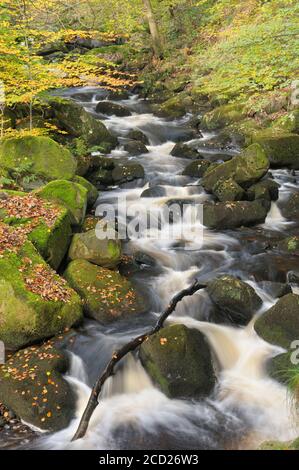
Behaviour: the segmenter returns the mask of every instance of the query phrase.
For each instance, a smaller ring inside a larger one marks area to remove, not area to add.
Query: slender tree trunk
[[[163,54],[162,52],[163,48],[162,46],[162,42],[158,28],[158,26],[155,18],[150,0],[143,0],[144,5],[146,12],[149,26],[152,39],[154,52],[157,58],[162,58]]]

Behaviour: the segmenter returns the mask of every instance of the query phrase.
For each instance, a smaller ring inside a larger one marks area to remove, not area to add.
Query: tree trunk
[[[143,0],[144,5],[146,12],[149,26],[152,39],[154,52],[157,58],[162,58],[163,55],[162,50],[162,42],[158,28],[157,23],[155,18],[150,0]]]

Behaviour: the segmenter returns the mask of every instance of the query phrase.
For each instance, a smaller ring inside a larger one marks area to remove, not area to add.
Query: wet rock
[[[260,336],[266,341],[272,344],[280,346],[283,348],[289,349],[293,341],[298,340],[299,328],[299,296],[294,294],[288,294],[280,299],[277,303],[259,318],[257,320],[255,324],[255,329],[259,336]]]
[[[109,91],[108,96],[107,95],[108,100],[116,101],[119,100],[127,100],[129,97],[129,92],[123,89],[121,90],[119,90]]]
[[[255,134],[252,139],[253,142],[256,142],[262,146],[270,162],[272,168],[276,168],[287,167],[295,169],[299,169],[299,136],[291,133],[280,133],[276,131],[266,130]]]
[[[270,205],[264,204],[263,200],[254,201],[252,202],[246,201],[220,202],[215,204],[209,203],[204,204],[203,209],[203,222],[206,227],[213,229],[221,229],[219,230],[245,226],[249,226],[265,222]]]
[[[201,158],[201,155],[195,150],[186,145],[181,143],[177,143],[174,147],[171,152],[171,155],[175,157],[189,159],[195,160]]]
[[[134,260],[137,264],[142,265],[154,267],[157,264],[155,259],[151,256],[145,253],[141,252],[136,252],[134,255]]]
[[[116,165],[112,172],[112,178],[114,183],[119,184],[132,181],[136,179],[141,179],[145,177],[144,169],[141,164],[135,163],[130,163],[126,164],[120,164]]]
[[[244,199],[245,192],[240,185],[239,185],[231,178],[229,179],[221,179],[214,185],[213,190],[213,194],[217,197],[219,201],[236,201]]]
[[[250,187],[247,191],[247,196],[249,200],[265,199],[271,201],[271,200],[275,201],[278,199],[279,195],[279,189],[280,185],[278,183],[271,179],[267,179],[263,181],[261,181]]]
[[[113,116],[122,117],[126,117],[131,115],[131,113],[129,109],[117,104],[110,101],[102,101],[97,104],[96,108],[96,112],[99,113],[110,116],[115,115]]]
[[[211,191],[220,178],[225,179],[231,178],[242,187],[245,188],[250,186],[260,180],[267,172],[269,168],[269,161],[262,147],[257,144],[253,144],[244,150],[242,154],[233,158],[229,161],[208,169],[204,176],[202,184],[207,191]]]
[[[198,178],[204,177],[203,176],[209,167],[211,163],[207,160],[196,160],[187,165],[184,170],[182,174],[182,175],[187,176]]]
[[[45,181],[49,181],[63,178],[67,180],[72,179],[75,175],[76,168],[77,164],[75,159],[68,150],[60,145],[49,137],[41,136],[23,136],[25,137],[11,138],[4,139],[0,144],[0,167],[9,171],[13,171],[26,163],[27,167],[26,175],[32,175]]]
[[[207,396],[212,392],[216,382],[210,349],[207,341],[203,334],[196,330],[187,329],[184,325],[172,325],[161,330],[143,343],[140,349],[140,358],[145,368],[152,379],[166,395],[172,398],[201,398]]]
[[[63,353],[56,350],[50,342],[41,347],[32,346],[20,351],[11,357],[5,364],[0,367],[0,400],[9,408],[13,410],[24,421],[40,429],[50,431],[57,431],[66,428],[74,417],[76,405],[76,397],[67,381],[61,376],[68,370],[68,359]]]
[[[165,101],[161,104],[153,106],[154,110],[156,114],[162,117],[171,118],[176,118],[183,117],[187,111],[191,109],[193,105],[193,101],[191,97],[185,92],[177,93],[170,98]]]
[[[71,222],[74,225],[81,225],[84,221],[86,213],[88,197],[88,190],[80,184],[74,182],[63,180],[57,180],[49,183],[37,191],[36,195],[41,198],[49,201],[53,201],[62,205],[68,210]]]
[[[110,149],[116,145],[117,139],[113,136],[112,136],[103,123],[96,119],[79,104],[72,100],[66,99],[67,98],[54,97],[49,100],[48,104],[54,112],[54,115],[60,128],[68,132],[70,136],[82,138],[89,146],[107,144]]]
[[[29,241],[25,241],[16,252],[5,250],[0,259],[0,291],[1,321],[0,338],[9,349],[16,349],[58,334],[65,329],[79,323],[82,318],[82,311],[80,298],[43,260]]]
[[[150,197],[148,198],[155,197],[162,197],[166,196],[166,191],[164,187],[162,186],[157,185],[157,186],[150,187],[143,191],[140,197]]]
[[[273,282],[269,281],[264,281],[260,283],[261,288],[268,294],[275,298],[280,298],[287,294],[292,293],[292,289],[290,285],[286,283]]]
[[[135,140],[141,142],[145,145],[149,145],[149,140],[148,138],[141,130],[137,129],[132,129],[127,135],[126,137],[131,140]]]
[[[147,148],[144,143],[137,141],[130,141],[124,144],[124,150],[130,154],[131,155],[138,156],[149,152]]]
[[[84,310],[86,315],[104,324],[110,323],[121,318],[143,313],[147,310],[147,306],[142,296],[136,292],[131,283],[125,278],[116,272],[92,264],[85,260],[75,260],[70,263],[64,275],[68,282],[83,300]]]
[[[220,310],[223,315],[224,320],[228,319],[233,323],[245,325],[250,321],[256,312],[262,305],[262,299],[258,296],[253,288],[248,284],[236,278],[226,275],[228,276],[223,276],[212,281],[208,284],[207,290],[210,297],[213,302]]]
[[[74,234],[68,255],[71,260],[82,259],[86,260],[94,264],[107,268],[114,268],[121,262],[121,244],[117,237],[115,231],[113,240],[108,238],[103,239],[99,239],[97,235],[97,230],[91,230],[84,233]]]
[[[291,220],[298,221],[299,219],[299,191],[297,191],[292,193],[284,205],[282,206],[281,211],[283,216]]]

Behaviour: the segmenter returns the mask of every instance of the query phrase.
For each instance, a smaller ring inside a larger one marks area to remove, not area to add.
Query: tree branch
[[[94,411],[99,404],[98,397],[106,380],[113,374],[116,364],[129,353],[137,349],[143,342],[156,333],[163,327],[165,321],[175,310],[178,303],[187,296],[191,296],[196,292],[206,287],[206,285],[200,284],[199,281],[195,281],[192,285],[175,295],[166,309],[161,315],[153,328],[147,332],[137,337],[117,350],[113,355],[102,374],[98,379],[92,389],[90,397],[77,430],[71,441],[74,441],[84,437],[87,431],[90,420]]]

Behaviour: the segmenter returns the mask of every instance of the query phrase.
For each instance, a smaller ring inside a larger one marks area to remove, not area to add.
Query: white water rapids
[[[288,440],[298,436],[298,428],[290,397],[286,388],[268,377],[265,368],[267,360],[281,352],[279,348],[267,344],[256,335],[252,322],[245,328],[220,325],[208,322],[208,301],[206,293],[202,292],[183,300],[170,320],[199,330],[206,335],[214,355],[218,378],[218,384],[212,396],[202,402],[169,399],[154,386],[137,358],[130,355],[115,376],[107,381],[99,405],[94,414],[85,438],[74,443],[70,443],[89,396],[91,380],[88,376],[89,361],[106,363],[113,347],[135,336],[145,327],[140,324],[127,326],[119,332],[116,325],[105,331],[93,324],[91,328],[91,340],[86,339],[85,350],[89,350],[88,354],[77,352],[71,355],[72,366],[67,377],[78,397],[76,418],[66,430],[39,439],[38,447],[60,449],[97,449],[156,448],[216,448],[255,448],[263,441],[270,439]],[[242,250],[239,239],[231,233],[214,232],[204,229],[203,241],[197,240],[192,229],[183,241],[179,239],[177,245],[163,237],[158,240],[144,236],[126,243],[126,253],[142,252],[152,257],[157,262],[157,272],[145,274],[138,281],[152,299],[154,317],[165,307],[173,295],[190,284],[195,277],[205,280],[211,279],[222,273],[239,274],[257,289],[264,302],[260,314],[277,301],[260,288],[246,268],[246,263],[236,261]],[[172,157],[170,153],[177,137],[185,129],[186,119],[168,122],[151,114],[144,103],[135,97],[120,103],[132,109],[132,116],[123,118],[112,117],[104,121],[108,128],[124,138],[130,129],[141,129],[150,140],[149,153],[138,157],[129,157],[122,150],[121,146],[111,154],[115,158],[127,158],[141,163],[145,167],[146,180],[142,187],[133,185],[101,193],[100,201],[114,202],[119,195],[134,204],[145,189],[156,184],[163,185],[167,195],[162,198],[143,198],[143,204],[158,208],[167,199],[192,197],[201,202],[209,198],[198,183],[190,178],[180,176],[188,161]],[[283,230],[287,223],[274,202],[264,227],[271,229]],[[87,109],[94,112],[96,100],[85,104]],[[125,224],[127,218],[121,212],[118,219]],[[214,136],[206,135],[202,142]],[[289,189],[283,186],[283,192]]]

